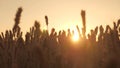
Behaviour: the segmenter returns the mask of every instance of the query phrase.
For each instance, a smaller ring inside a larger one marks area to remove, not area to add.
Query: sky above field
[[[39,21],[41,25],[41,28],[44,29],[46,27],[45,22],[44,16],[47,15],[49,20],[49,30],[54,27],[57,30],[55,31],[64,30],[62,29],[67,30],[69,28],[73,30],[74,30],[76,25],[78,25],[81,29],[82,27],[82,21],[80,13],[82,9],[85,10],[86,10],[86,19],[87,33],[92,29],[96,27],[97,26],[103,25],[105,27],[107,24],[111,26],[112,28],[113,22],[113,21],[117,22],[117,21],[120,17],[120,0],[0,0],[0,32],[5,32],[6,29],[12,29],[12,28],[14,24],[14,20],[16,12],[19,6],[23,8],[23,11],[21,16],[20,25],[21,29],[24,33],[30,30],[28,29],[33,26],[35,20]]]

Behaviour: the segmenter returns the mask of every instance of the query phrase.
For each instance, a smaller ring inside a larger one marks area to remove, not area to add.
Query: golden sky
[[[112,26],[113,21],[117,22],[116,21],[120,18],[120,0],[0,0],[0,33],[1,31],[5,32],[6,29],[11,29],[13,27],[15,15],[18,7],[23,7],[23,11],[21,17],[21,21],[20,25],[23,32],[29,31],[29,29],[32,25],[33,26],[35,20],[37,20],[41,23],[41,27],[44,28],[45,26],[45,21],[44,16],[47,15],[49,19],[49,29],[53,28],[52,27],[56,28],[57,32],[59,30],[65,29],[66,31],[68,28],[75,29],[76,24],[77,25],[81,28],[82,28],[82,22],[80,14],[81,9],[86,10],[86,16],[87,32],[89,32],[89,30],[94,28],[94,27],[98,25],[98,26],[101,25],[105,26],[107,24],[111,26]]]

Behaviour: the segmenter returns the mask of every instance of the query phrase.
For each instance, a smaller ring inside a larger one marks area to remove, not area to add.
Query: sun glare
[[[78,41],[79,40],[79,36],[75,35],[72,37],[73,42],[74,41]]]
[[[77,31],[78,30],[74,30],[74,35],[72,36],[72,40],[75,42],[79,41],[79,35]]]

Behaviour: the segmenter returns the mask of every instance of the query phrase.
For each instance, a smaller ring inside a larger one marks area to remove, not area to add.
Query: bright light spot
[[[42,31],[43,30],[47,30],[47,27],[43,27]]]
[[[75,28],[74,33],[73,37],[72,35],[72,40],[75,42],[79,41],[79,35],[77,30]]]
[[[72,38],[73,41],[78,41],[79,40],[79,36],[78,35],[74,35]]]

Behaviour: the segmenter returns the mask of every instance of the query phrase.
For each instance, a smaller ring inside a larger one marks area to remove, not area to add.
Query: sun
[[[74,33],[72,37],[72,40],[75,42],[79,41],[80,37],[79,39],[79,35],[77,31],[78,30],[74,30]]]
[[[72,38],[72,40],[76,42],[77,41],[79,41],[79,36],[78,35],[74,35]]]

